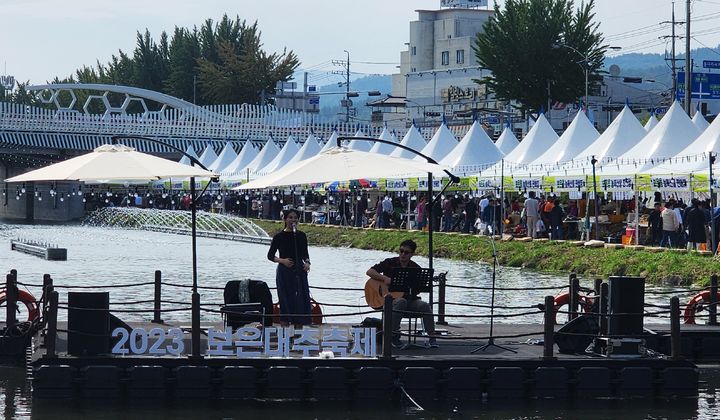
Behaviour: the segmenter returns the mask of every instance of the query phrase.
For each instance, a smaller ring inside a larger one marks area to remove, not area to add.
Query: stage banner
[[[554,191],[559,192],[568,192],[585,191],[587,187],[586,176],[584,175],[577,176],[561,176],[555,177],[553,185],[554,185]]]
[[[651,178],[651,190],[665,192],[666,191],[684,191],[682,192],[690,191],[690,175],[653,175]]]

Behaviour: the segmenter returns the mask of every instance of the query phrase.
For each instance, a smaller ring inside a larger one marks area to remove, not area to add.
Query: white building
[[[495,108],[496,104],[488,99],[488,93],[483,85],[479,85],[473,81],[489,74],[478,66],[473,49],[477,33],[482,31],[483,26],[494,12],[488,9],[476,8],[487,5],[487,1],[442,1],[441,5],[452,6],[435,10],[418,10],[418,20],[410,22],[408,49],[401,52],[400,65],[400,73],[392,76],[392,97],[406,97],[407,118],[415,120],[418,125],[436,125],[444,117],[450,125],[460,124],[469,126],[472,122],[473,110]]]

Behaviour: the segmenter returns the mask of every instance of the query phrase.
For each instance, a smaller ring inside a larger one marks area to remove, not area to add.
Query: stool
[[[407,332],[408,338],[407,343],[400,349],[403,350],[414,347],[421,348],[426,348],[426,346],[417,343],[417,329],[418,319],[422,318],[423,314],[414,314],[410,315],[406,315],[408,322],[408,327]],[[424,331],[424,324],[423,329]]]

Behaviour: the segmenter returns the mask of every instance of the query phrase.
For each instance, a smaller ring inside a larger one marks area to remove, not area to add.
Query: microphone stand
[[[494,317],[494,304],[495,298],[496,276],[497,264],[498,266],[497,251],[494,236],[495,236],[496,220],[495,213],[497,206],[496,204],[493,209],[493,231],[491,236],[492,254],[493,259],[492,276],[491,298],[490,331],[488,342],[484,345],[472,350],[471,354],[474,354],[479,351],[485,351],[491,347],[496,347],[502,350],[509,351],[516,354],[518,351],[496,344],[495,343],[493,335]]]

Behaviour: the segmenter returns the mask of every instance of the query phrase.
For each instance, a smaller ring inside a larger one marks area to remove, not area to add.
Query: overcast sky
[[[66,77],[83,65],[94,65],[97,59],[104,63],[120,48],[132,55],[136,31],[148,28],[156,40],[163,29],[171,34],[174,26],[190,27],[201,24],[206,18],[218,19],[225,13],[252,22],[258,20],[266,50],[273,52],[287,48],[296,52],[300,59],[302,68],[333,71],[331,60],[345,59],[344,50],[349,50],[353,72],[372,74],[394,72],[399,62],[399,54],[408,40],[408,22],[417,18],[416,9],[437,9],[439,0],[176,0],[1,0],[0,9],[0,72],[14,75],[17,80],[42,83],[57,76]],[[671,0],[596,0],[597,19],[609,45],[623,47],[626,52],[664,52],[667,43],[657,38],[670,33],[670,25],[659,25],[671,17]],[[720,0],[692,0],[693,13],[699,22],[692,24],[692,48],[706,45],[716,49],[720,41]],[[685,0],[677,0],[676,11],[677,20],[684,20]],[[323,84],[322,78],[313,82]],[[677,29],[684,34],[684,26]]]

